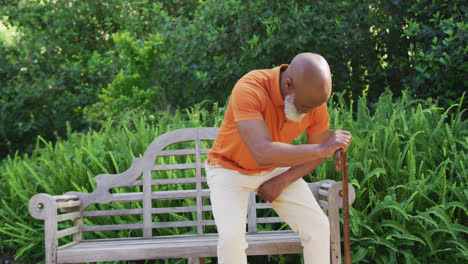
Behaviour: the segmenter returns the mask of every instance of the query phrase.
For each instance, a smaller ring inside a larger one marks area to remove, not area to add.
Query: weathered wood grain
[[[78,227],[79,229],[79,231],[73,234],[73,241],[76,242],[82,241],[84,238],[83,231],[82,233],[82,228],[84,223],[84,219],[83,216],[79,216],[81,217],[75,219],[74,223],[74,227]]]
[[[60,222],[69,220],[79,218],[83,215],[82,214],[81,212],[71,212],[73,213],[69,213],[58,215],[57,217],[57,221]]]
[[[257,217],[256,222],[261,224],[266,223],[280,223],[285,222],[279,217]]]
[[[197,181],[196,177],[187,177],[189,178],[185,178],[165,179],[154,179],[151,181],[151,185],[162,185],[177,184],[196,183]],[[143,185],[143,181],[137,180],[134,186],[141,186]],[[208,181],[207,180],[206,177],[201,177],[201,181],[204,182]]]
[[[46,264],[56,263],[57,255],[58,240],[57,221],[57,208],[56,201],[54,197],[48,194],[37,194],[30,199],[28,208],[31,215],[37,219],[41,219],[44,220],[44,227],[45,249],[45,258]]]
[[[83,214],[84,217],[91,217],[110,216],[129,215],[142,215],[143,213],[143,209],[122,209],[118,210],[111,210],[91,211],[84,211]]]
[[[57,236],[57,238],[59,238],[70,235],[74,234],[81,231],[81,227],[79,226],[75,226],[73,227],[58,231]]]
[[[202,257],[211,257],[216,256],[216,248],[218,239],[217,235],[209,234],[204,235],[173,237],[146,239],[135,239],[103,241],[83,242],[71,247],[66,248],[58,252],[58,258],[61,263],[92,262],[103,261],[133,260],[156,259]],[[302,248],[298,235],[290,231],[274,231],[276,232],[254,233],[247,233],[246,238],[249,246],[246,252],[249,255],[259,255],[270,254],[274,252],[277,254],[294,254],[302,252]]]
[[[166,150],[160,151],[158,155],[159,157],[172,156],[180,156],[191,155],[195,155],[195,149],[183,149],[179,150]],[[210,149],[200,149],[200,154],[205,155],[203,154],[208,154],[208,153]]]
[[[151,238],[152,236],[152,187],[151,183],[152,177],[151,171],[148,170],[143,172],[143,183],[144,181],[143,188],[143,222],[144,228],[143,232],[144,234],[144,238]]]
[[[152,167],[152,170],[155,171],[160,171],[177,170],[196,169],[196,163],[184,163],[180,164],[162,165],[156,165]]]
[[[56,195],[58,196],[53,196],[53,198],[57,201],[63,201],[74,200],[78,199],[78,197],[74,195]]]
[[[257,232],[257,219],[256,208],[257,210],[256,201],[256,196],[254,192],[251,192],[249,197],[248,214],[248,222],[247,220],[248,226],[248,232],[251,233]]]
[[[197,232],[198,234],[202,234],[204,233],[203,224],[202,226],[203,218],[203,211],[202,213],[203,199],[202,194],[203,188],[201,178],[202,178],[202,174],[201,167],[202,169],[201,157],[200,150],[201,152],[201,147],[199,135],[199,130],[197,130],[196,147],[196,200],[197,213],[196,211],[197,219]]]
[[[144,225],[142,224],[120,224],[118,225],[105,225],[87,226],[83,226],[82,229],[83,232],[87,232],[106,231],[127,230],[139,229],[143,229]]]
[[[86,211],[81,214],[85,217],[89,217],[112,216],[135,215],[143,215],[143,209],[121,209],[119,210],[112,210],[90,211]],[[178,207],[156,208],[152,208],[151,211],[152,214],[179,213],[194,212],[198,211],[196,206],[187,206],[185,207]],[[203,211],[211,211],[211,206],[202,206],[201,209]],[[76,214],[80,214],[78,211]],[[61,217],[61,215],[57,217]],[[77,215],[72,215],[75,216]]]
[[[340,196],[340,192],[342,191],[342,182],[336,182],[329,188],[328,193],[328,214],[330,226],[330,232],[331,264],[341,264],[341,235],[340,228],[339,209],[343,207],[343,202]],[[355,194],[354,189],[351,184],[348,184],[349,194],[349,203],[352,204],[355,198]]]

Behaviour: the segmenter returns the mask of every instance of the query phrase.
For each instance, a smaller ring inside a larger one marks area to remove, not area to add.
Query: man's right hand
[[[341,130],[335,130],[325,142],[321,144],[322,152],[326,157],[331,157],[336,151],[340,149],[346,152],[350,143],[351,143],[351,138],[352,140],[351,134],[349,131]]]

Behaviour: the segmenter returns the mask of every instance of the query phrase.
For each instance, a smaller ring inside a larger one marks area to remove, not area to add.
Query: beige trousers
[[[219,236],[217,252],[219,264],[247,264],[247,258],[245,250],[248,246],[245,239],[248,202],[250,191],[256,191],[263,182],[287,170],[289,168],[277,168],[272,171],[249,175],[242,174],[234,170],[229,170],[217,165],[213,166],[205,164],[208,185],[211,191],[211,198],[212,209]],[[301,178],[286,188],[274,202],[269,203],[277,213],[293,230],[299,234],[304,250],[304,258],[305,264],[330,264],[330,232],[328,219],[316,201],[306,182]]]

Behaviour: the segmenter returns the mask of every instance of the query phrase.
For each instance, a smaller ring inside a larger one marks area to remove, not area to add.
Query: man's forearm
[[[278,142],[270,142],[262,148],[258,148],[263,150],[261,154],[261,166],[285,167],[290,167],[302,165],[313,161],[325,158],[323,154],[322,147],[320,144],[312,144],[294,145]]]
[[[296,179],[300,178],[311,172],[321,164],[325,159],[326,158],[322,158],[315,160],[299,165],[292,167],[286,172],[290,172],[292,175],[296,176]]]
[[[319,166],[325,159],[326,158],[323,158],[315,160],[306,163],[295,166],[292,167],[283,173],[275,177],[276,181],[276,184],[278,184],[284,187],[286,187],[298,179],[301,178],[309,173]]]

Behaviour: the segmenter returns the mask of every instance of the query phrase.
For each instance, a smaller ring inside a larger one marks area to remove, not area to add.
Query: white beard
[[[298,112],[294,104],[294,101],[295,93],[291,94],[290,94],[285,97],[285,102],[284,111],[287,118],[288,119],[295,122],[299,122],[305,115],[305,113],[302,113]]]

